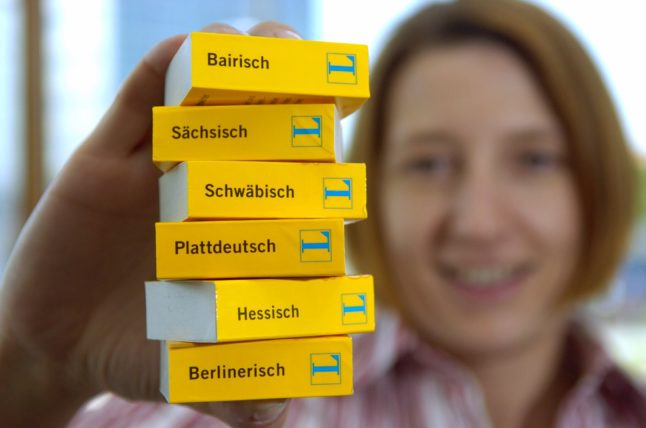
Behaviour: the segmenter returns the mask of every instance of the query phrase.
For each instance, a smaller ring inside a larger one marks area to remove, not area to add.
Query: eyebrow
[[[421,129],[404,135],[400,138],[394,140],[400,142],[400,147],[426,147],[430,146],[441,147],[454,146],[459,142],[459,138],[449,132],[443,130]],[[511,130],[501,138],[507,141],[519,145],[534,144],[542,142],[558,142],[563,135],[557,130],[549,129],[539,126],[529,126]]]
[[[526,129],[522,129],[514,131],[507,135],[506,139],[512,142],[519,143],[529,144],[544,141],[557,141],[562,135],[558,132],[550,129],[538,128],[530,128]]]
[[[452,144],[456,142],[456,138],[449,133],[437,130],[424,130],[420,131],[416,131],[403,137],[403,144],[407,146],[413,146],[433,144],[441,145]]]

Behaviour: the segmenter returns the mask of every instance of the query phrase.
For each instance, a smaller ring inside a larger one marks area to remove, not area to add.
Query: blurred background
[[[93,128],[109,105],[124,79],[147,50],[160,40],[174,34],[194,31],[213,21],[224,22],[244,30],[265,19],[286,22],[308,39],[368,44],[373,60],[395,24],[429,1],[304,0],[0,0],[0,276],[20,228],[43,191],[75,148]],[[531,0],[564,21],[586,46],[597,63],[618,106],[626,131],[641,167],[640,220],[634,235],[633,245],[609,293],[583,308],[599,325],[611,351],[628,370],[646,381],[646,78],[646,61],[641,60],[646,32],[646,3],[629,0],[594,2],[583,0]],[[345,141],[349,141],[353,126],[353,116],[343,120]]]

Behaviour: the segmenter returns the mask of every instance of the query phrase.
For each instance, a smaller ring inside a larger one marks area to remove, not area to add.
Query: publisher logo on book
[[[353,209],[353,192],[352,179],[344,177],[327,177],[323,179],[323,209]]]
[[[367,303],[367,298],[365,293],[349,293],[341,295],[341,302],[342,324],[345,325],[352,325],[365,324],[368,322]]]
[[[327,53],[327,79],[328,83],[337,84],[346,84],[357,85],[357,72],[356,55],[354,54],[340,53]]]
[[[310,355],[310,379],[312,385],[328,385],[341,384],[342,380],[341,373],[341,354],[337,353],[315,353]]]
[[[331,234],[331,230],[327,229],[307,229],[305,230],[300,230],[300,258],[301,262],[328,262],[332,261]]]
[[[293,147],[322,147],[322,116],[292,116],[291,121],[291,139]]]

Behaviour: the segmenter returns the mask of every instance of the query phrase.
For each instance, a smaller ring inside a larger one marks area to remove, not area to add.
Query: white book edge
[[[192,39],[190,33],[182,44],[170,63],[166,73],[165,88],[165,95],[164,104],[168,106],[175,106],[180,105],[190,90],[192,85]]]
[[[154,340],[169,340],[191,342],[204,342],[213,343],[217,342],[216,296],[215,287],[212,282],[185,281],[180,282],[166,281],[150,281],[145,283],[146,293],[146,308],[147,338]]]
[[[159,179],[160,222],[167,222],[182,221],[186,219],[188,215],[188,199],[187,164],[183,162],[164,174]]]

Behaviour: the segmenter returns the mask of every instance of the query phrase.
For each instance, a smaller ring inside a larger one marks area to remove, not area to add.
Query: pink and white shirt
[[[355,394],[350,397],[292,399],[289,405],[286,427],[311,428],[320,427],[424,427],[487,428],[492,426],[479,385],[470,373],[458,363],[421,340],[396,317],[385,311],[380,312],[376,333],[355,337]],[[631,428],[646,427],[646,396],[612,362],[602,348],[580,328],[575,328],[571,339],[577,347],[583,374],[560,408],[555,426],[559,428],[587,428],[598,427]],[[227,426],[214,418],[194,411],[184,406],[144,402],[129,402],[108,393],[91,401],[80,410],[69,424],[69,428],[136,427],[174,428],[191,427],[216,427]]]

